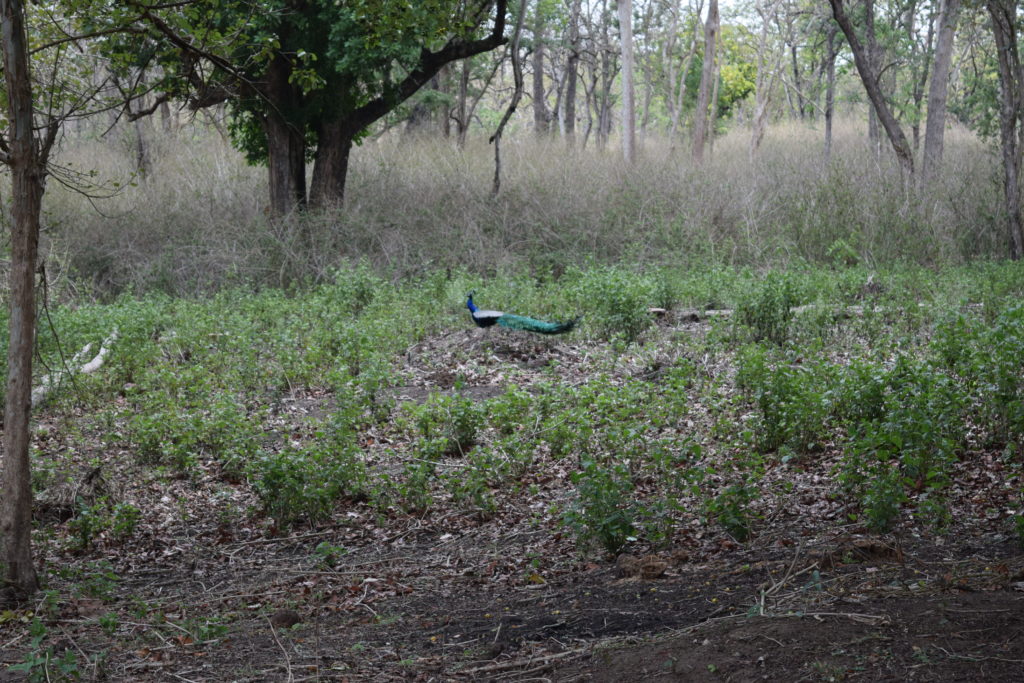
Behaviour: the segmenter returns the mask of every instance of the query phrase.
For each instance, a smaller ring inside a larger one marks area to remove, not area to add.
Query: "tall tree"
[[[783,0],[756,0],[755,8],[761,20],[761,27],[758,45],[755,90],[755,102],[750,145],[750,154],[751,160],[756,156],[767,129],[768,110],[771,93],[774,88],[776,76],[781,65],[781,52],[769,44],[769,28],[776,18],[777,12]]]
[[[939,169],[942,163],[947,106],[947,97],[957,19],[961,5],[961,0],[941,0],[938,22],[938,36],[935,50],[934,63],[927,101],[927,115],[921,173],[923,182],[928,183]]]
[[[339,3],[334,0],[194,0],[190,2],[157,4],[126,0],[142,17],[138,24],[164,45],[165,54],[177,53],[178,87],[189,95],[193,108],[228,100],[234,111],[233,137],[251,162],[266,162],[269,169],[271,211],[283,215],[307,203],[321,208],[338,204],[343,200],[351,148],[372,124],[388,114],[428,83],[446,64],[494,49],[507,41],[504,36],[507,0],[432,0],[416,3],[383,3],[367,0]],[[314,166],[309,190],[305,189],[305,161],[313,149]]]
[[[1024,72],[1022,72],[1017,35],[1019,7],[1018,0],[986,0],[986,7],[991,18],[996,47],[1000,86],[1000,131],[1004,177],[1004,198],[1008,223],[1009,251],[1010,257],[1016,260],[1024,257],[1024,222],[1022,218],[1021,191],[1022,147],[1020,138],[1022,131],[1022,116],[1024,112]]]
[[[824,118],[825,122],[824,158],[826,165],[831,158],[834,111],[836,73],[835,64],[838,52],[838,47],[836,43],[839,26],[833,21],[828,21],[826,31],[826,55],[825,59],[826,81]]]
[[[632,23],[632,0],[618,0],[618,14],[619,18],[622,61],[622,68],[621,79],[623,96],[622,109],[623,144],[624,159],[629,165],[636,162],[636,135],[635,131],[636,115],[634,93],[634,57]]]
[[[693,157],[697,163],[703,162],[708,126],[708,111],[711,98],[712,82],[715,72],[715,61],[717,37],[719,28],[719,19],[718,0],[710,0],[707,19],[704,28],[704,61],[694,120]]]
[[[682,16],[681,10],[673,13],[673,17],[669,27],[669,35],[666,39],[662,54],[663,61],[666,69],[666,104],[671,122],[670,127],[670,137],[674,140],[679,127],[687,92],[687,87],[691,66],[698,47],[699,21],[703,6],[703,0],[695,0],[692,10],[692,15],[695,19],[693,28],[690,32],[690,41],[687,49],[682,59],[682,67],[677,75],[675,71],[677,59],[674,54],[677,32]]]
[[[539,136],[546,136],[548,132],[550,119],[550,113],[547,105],[545,79],[546,33],[546,13],[543,0],[538,0],[535,7],[533,33],[533,47],[532,62],[533,70],[532,79],[534,126],[535,133]]]
[[[568,28],[568,52],[566,62],[566,84],[565,89],[564,122],[565,137],[571,146],[575,144],[577,86],[580,55],[580,22],[581,0],[571,0]]]
[[[914,160],[910,146],[883,94],[879,79],[879,74],[868,51],[860,40],[852,22],[845,11],[844,0],[829,0],[836,21],[842,30],[853,53],[855,64],[872,106],[889,139],[901,168],[909,179],[914,174]],[[866,11],[873,17],[873,5],[869,2]],[[873,29],[869,28],[869,40],[873,40]]]
[[[29,425],[31,410],[32,357],[36,324],[35,291],[42,196],[45,188],[46,166],[58,129],[56,122],[49,122],[37,135],[25,19],[25,9],[21,0],[0,0],[0,35],[6,92],[8,126],[6,139],[0,138],[0,160],[9,167],[11,174],[11,204],[9,324],[8,368],[5,403],[3,443],[3,497],[0,509],[0,561],[4,568],[4,584],[17,598],[29,595],[38,588],[38,579],[31,555],[31,522],[32,504],[29,457]]]

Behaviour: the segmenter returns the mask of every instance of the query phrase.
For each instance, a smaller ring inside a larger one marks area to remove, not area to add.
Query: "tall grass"
[[[525,135],[504,142],[502,194],[492,198],[493,150],[480,139],[459,150],[446,140],[410,140],[395,136],[367,142],[354,151],[344,210],[275,221],[266,217],[266,170],[250,167],[213,130],[194,125],[171,135],[148,130],[153,166],[148,177],[129,186],[135,156],[132,132],[118,145],[82,136],[65,140],[59,159],[123,186],[112,199],[94,200],[52,184],[47,196],[46,218],[51,271],[61,271],[105,296],[128,289],[188,293],[219,289],[226,284],[249,283],[278,286],[298,281],[321,280],[340,262],[362,259],[399,276],[459,265],[484,274],[522,266],[557,277],[567,265],[596,261],[643,264],[784,266],[796,262],[878,265],[906,261],[927,265],[1003,256],[1005,245],[996,159],[975,136],[954,127],[947,136],[945,169],[933,188],[923,192],[905,187],[888,153],[877,159],[870,151],[864,126],[849,120],[836,125],[832,160],[823,163],[821,130],[793,123],[772,128],[756,161],[749,158],[747,131],[740,129],[716,140],[713,157],[702,166],[694,166],[686,145],[648,136],[635,167],[625,167],[617,148],[573,150],[556,141],[537,141]]]

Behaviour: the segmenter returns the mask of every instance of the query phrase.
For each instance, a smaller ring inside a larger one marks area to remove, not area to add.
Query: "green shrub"
[[[583,461],[581,470],[573,473],[570,478],[576,487],[576,501],[563,513],[563,522],[573,530],[581,546],[586,547],[595,542],[614,555],[636,536],[637,507],[631,496],[634,488],[627,469],[622,464],[599,463],[591,458]]]
[[[942,515],[938,495],[951,482],[952,467],[963,441],[965,428],[963,416],[968,398],[953,380],[933,366],[901,356],[886,376],[883,406],[878,416],[848,423],[850,434],[840,474],[840,483],[859,501],[870,527],[875,530],[887,530],[896,519],[900,505],[909,500],[906,491],[927,493],[926,514],[939,522]]]
[[[980,384],[980,402],[984,407],[992,440],[998,443],[1024,440],[1024,306],[1018,305],[1001,313],[990,329],[982,335],[973,360],[973,365]]]
[[[508,388],[504,394],[487,402],[486,408],[490,424],[501,434],[507,436],[514,434],[526,428],[534,407],[533,398],[530,393],[513,385]]]
[[[240,474],[246,463],[256,452],[259,429],[236,398],[225,394],[219,394],[205,401],[187,401],[175,400],[164,395],[153,393],[141,404],[138,412],[129,419],[128,436],[135,446],[137,455],[145,462],[172,466],[184,473],[188,473],[202,454],[220,462],[229,473]]]
[[[785,445],[799,452],[808,452],[819,449],[829,430],[828,418],[829,406],[823,368],[808,362],[796,364],[780,358],[772,367],[766,352],[758,346],[744,348],[738,356],[737,385],[750,392],[758,410],[758,421],[756,427],[756,441],[761,452],[773,451]]]
[[[328,426],[315,433],[311,443],[300,446],[289,444],[277,452],[265,452],[248,465],[248,475],[255,491],[262,503],[264,511],[280,528],[303,520],[315,523],[327,517],[338,499],[345,497],[360,498],[367,494],[367,473],[353,435],[341,428]]]
[[[486,520],[491,518],[497,510],[497,505],[492,488],[492,463],[488,457],[481,458],[475,453],[468,458],[467,467],[451,472],[444,477],[445,485],[455,503],[461,508],[474,514],[481,519]]]
[[[907,500],[899,470],[881,463],[874,470],[868,479],[860,502],[866,525],[872,532],[883,533],[890,531],[898,520],[901,506]]]
[[[423,404],[412,409],[421,443],[431,451],[440,449],[439,455],[457,456],[467,454],[476,443],[480,431],[485,424],[486,410],[466,396],[432,393]]]
[[[630,272],[620,267],[606,266],[594,266],[583,272],[576,271],[573,275],[575,282],[571,289],[572,301],[586,312],[586,322],[589,329],[593,330],[598,338],[606,340],[618,338],[627,343],[634,343],[652,323],[652,317],[648,310],[654,303],[656,289],[650,278]]]
[[[749,330],[750,335],[755,342],[768,341],[778,345],[784,344],[788,338],[790,325],[794,314],[792,310],[798,303],[796,288],[790,276],[773,271],[767,274],[763,281],[749,290],[736,307],[735,315],[737,323]]]
[[[729,485],[720,493],[714,497],[707,500],[704,505],[704,512],[707,517],[720,525],[731,536],[739,542],[744,542],[749,539],[752,533],[752,524],[756,517],[750,509],[750,503],[760,497],[760,492],[747,481]]]

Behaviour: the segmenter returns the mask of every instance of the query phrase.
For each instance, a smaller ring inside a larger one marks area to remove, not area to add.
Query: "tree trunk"
[[[353,144],[354,136],[342,123],[334,122],[323,126],[319,133],[310,188],[310,206],[316,209],[336,208],[343,203],[351,149]]]
[[[440,132],[445,139],[450,139],[451,135],[451,121],[452,121],[450,101],[447,96],[451,94],[452,69],[450,65],[445,65],[438,74],[439,91],[445,95],[446,104],[439,109],[440,120],[438,121]]]
[[[1016,261],[1024,256],[1024,222],[1022,218],[1020,183],[1022,152],[1019,137],[1020,133],[1024,79],[1022,75],[1016,34],[1017,0],[987,0],[986,5],[991,17],[998,61],[1000,84],[1000,124],[1004,177],[1004,197],[1008,223],[1010,257]]]
[[[524,82],[519,54],[520,50],[520,39],[524,22],[527,2],[523,1],[518,10],[517,17],[509,50],[513,70],[514,92],[507,108],[494,133],[489,139],[489,143],[494,145],[495,169],[492,184],[492,197],[497,197],[501,187],[501,163],[500,144],[504,129],[511,117],[515,112],[524,90]]]
[[[465,147],[466,136],[469,125],[469,113],[467,108],[469,83],[472,62],[471,57],[463,60],[460,75],[458,97],[457,101],[456,128],[457,143],[460,148]]]
[[[136,118],[133,124],[134,130],[136,137],[136,170],[143,181],[147,181],[151,173],[151,161],[149,151],[148,143],[142,118]]]
[[[566,88],[564,110],[565,137],[571,146],[575,144],[576,112],[576,100],[580,47],[579,20],[581,0],[573,0],[569,21],[569,38],[568,57],[566,63]]]
[[[686,55],[683,61],[683,66],[677,80],[671,67],[672,59],[666,54],[665,60],[670,64],[668,72],[668,86],[669,95],[666,99],[670,110],[671,126],[670,131],[670,138],[674,141],[678,130],[687,88],[687,81],[697,47],[697,40],[698,30],[694,28]],[[703,0],[697,0],[695,11],[698,18],[703,6]],[[675,31],[675,21],[671,30]]]
[[[162,129],[165,133],[173,134],[175,131],[175,124],[171,110],[168,102],[165,100],[161,102],[159,109]]]
[[[3,159],[10,166],[12,194],[10,247],[10,307],[7,387],[4,412],[2,499],[0,506],[0,562],[4,567],[4,582],[18,599],[31,595],[39,586],[31,552],[32,500],[29,451],[30,439],[32,360],[35,330],[35,276],[37,263],[41,205],[44,189],[46,157],[56,132],[55,124],[48,129],[47,138],[40,145],[33,132],[33,105],[23,4],[18,0],[0,0],[1,41],[8,114],[8,142]]]
[[[657,62],[657,53],[652,50],[645,50],[640,61],[640,69],[642,73],[643,89],[642,103],[639,115],[639,144],[642,149],[648,136],[649,125],[651,121],[651,106],[653,102],[655,93]],[[661,24],[663,20],[662,8],[660,3],[649,2],[644,13],[641,25],[641,32],[647,43],[654,43],[655,26]]]
[[[801,120],[805,119],[806,115],[806,108],[802,85],[802,78],[799,65],[797,46],[793,43],[790,47],[791,63],[793,74],[793,85],[797,101],[797,111]]]
[[[920,148],[920,130],[923,113],[922,105],[924,98],[925,87],[928,81],[933,50],[935,23],[935,15],[929,15],[927,35],[923,50],[918,51],[915,22],[916,16],[916,5],[911,4],[905,14],[907,36],[912,45],[911,60],[915,67],[920,69],[912,85],[912,98],[914,103],[912,125],[912,148],[915,154]]]
[[[721,64],[716,55],[712,80],[712,92],[711,96],[706,129],[707,131],[707,138],[706,138],[708,154],[713,155],[716,138],[715,132],[719,107],[720,84],[721,82]]]
[[[943,0],[940,11],[938,35],[935,53],[935,59],[927,101],[927,116],[922,163],[922,181],[927,184],[941,168],[943,154],[945,122],[947,109],[947,93],[954,42],[955,31],[961,0]]]
[[[909,180],[914,174],[914,160],[908,141],[884,98],[879,82],[877,73],[870,60],[869,55],[857,36],[852,23],[843,8],[843,0],[829,0],[833,10],[834,17],[842,30],[853,53],[856,66],[873,108],[892,145],[901,169]]]
[[[865,47],[866,64],[868,65],[870,73],[875,74],[876,82],[881,89],[881,84],[877,80],[882,58],[881,50],[878,45],[874,25],[874,0],[864,0]],[[868,128],[870,148],[878,161],[881,155],[881,138],[877,109],[872,105],[868,113]],[[840,4],[844,0],[839,0]]]
[[[636,117],[633,80],[634,74],[634,64],[632,22],[632,0],[618,0],[618,8],[622,57],[622,80],[623,100],[622,104],[623,144],[624,158],[627,164],[634,164],[636,160],[636,146],[635,125]]]
[[[755,82],[755,109],[753,117],[749,154],[751,161],[755,159],[767,129],[768,110],[771,93],[774,87],[776,75],[780,66],[780,60],[777,52],[773,65],[768,66],[768,29],[770,24],[775,18],[780,0],[773,0],[768,4],[756,3],[755,7],[762,21],[758,46],[757,63]]]
[[[276,55],[269,65],[267,75],[266,97],[270,105],[264,120],[264,131],[267,139],[270,206],[271,214],[282,217],[306,205],[305,155],[306,150],[303,128],[289,120],[284,109],[301,96],[289,82],[291,71],[290,63],[281,55]]]
[[[534,49],[532,57],[533,73],[532,83],[533,93],[534,130],[536,135],[542,137],[547,135],[549,131],[550,114],[547,105],[544,80],[545,44],[544,32],[546,27],[542,4],[538,2],[535,9],[534,34]]]
[[[830,160],[832,147],[835,89],[835,65],[837,54],[836,38],[839,30],[838,24],[830,20],[826,35],[827,43],[826,65],[827,75],[826,79],[825,110],[824,114],[825,126],[824,160],[827,165]]]
[[[718,0],[710,0],[708,15],[705,25],[704,36],[704,61],[694,120],[693,158],[696,163],[702,163],[704,154],[707,131],[708,111],[711,95],[713,77],[715,72],[714,67],[719,16],[718,9]]]

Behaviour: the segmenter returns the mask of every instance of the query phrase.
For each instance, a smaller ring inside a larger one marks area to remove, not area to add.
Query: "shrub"
[[[772,366],[765,351],[758,346],[745,348],[738,356],[737,384],[751,393],[758,410],[758,421],[756,435],[758,447],[762,452],[769,452],[786,445],[800,452],[808,452],[819,448],[829,428],[827,417],[829,410],[823,368],[809,364],[793,364],[784,359]]]
[[[793,318],[793,308],[798,302],[795,287],[791,278],[787,275],[773,271],[768,273],[764,280],[748,292],[737,305],[735,313],[737,323],[747,328],[755,342],[768,341],[778,345],[784,344],[788,337],[790,324]]]
[[[573,275],[577,281],[571,289],[573,301],[586,312],[587,325],[602,339],[620,338],[627,343],[634,343],[653,322],[648,308],[653,305],[656,289],[650,278],[630,272],[620,267],[606,266],[594,266],[583,272],[576,271]]]
[[[365,466],[360,457],[360,451],[352,434],[339,427],[329,425],[324,429],[315,433],[311,442],[303,447],[289,444],[277,452],[265,452],[248,466],[248,473],[254,489],[263,504],[263,510],[281,527],[304,520],[314,523],[328,516],[336,501],[343,497],[359,498],[367,494],[367,479]]]
[[[636,504],[631,497],[633,485],[626,467],[620,464],[600,463],[592,459],[583,460],[581,470],[573,473],[570,478],[576,486],[576,500],[563,514],[563,522],[573,530],[579,543],[585,547],[595,542],[613,555],[635,538],[637,514]]]
[[[739,542],[744,542],[749,539],[752,532],[752,523],[756,517],[749,508],[750,503],[759,497],[759,491],[747,481],[730,484],[720,493],[704,502],[704,512],[709,519],[715,521],[730,535]]]
[[[465,455],[476,443],[478,435],[485,422],[485,409],[479,406],[471,399],[464,396],[432,393],[425,403],[413,409],[417,429],[421,437],[421,441],[431,449],[440,449],[439,455]]]

